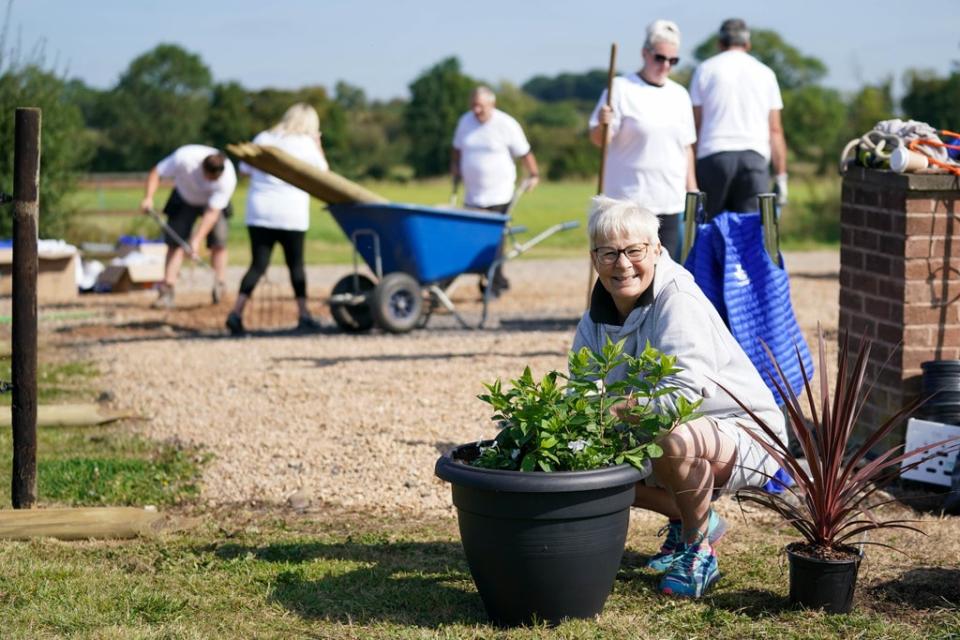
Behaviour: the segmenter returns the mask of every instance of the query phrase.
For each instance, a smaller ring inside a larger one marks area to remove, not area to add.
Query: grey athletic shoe
[[[158,297],[151,305],[152,308],[157,309],[172,309],[174,306],[174,287],[163,283],[158,288]]]

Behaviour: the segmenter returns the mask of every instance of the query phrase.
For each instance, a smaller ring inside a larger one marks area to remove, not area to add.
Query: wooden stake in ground
[[[92,507],[81,508],[40,509],[25,511],[0,511],[0,539],[24,539],[42,537],[51,537],[63,540],[103,539],[125,539],[155,533],[161,521],[161,515],[154,509],[149,510],[130,507]]]
[[[15,114],[15,164],[14,169],[12,297],[12,428],[13,462],[11,492],[12,504],[15,509],[30,509],[36,501],[37,337],[37,305],[39,184],[41,111],[35,108],[17,108]]]
[[[602,130],[601,151],[600,165],[598,178],[597,195],[603,194],[603,189],[606,159],[606,153],[608,130],[608,124],[601,125]],[[617,47],[617,43],[612,43],[609,62],[606,103],[608,107],[612,105],[612,90],[615,73]],[[587,308],[589,308],[595,277],[592,260],[590,260],[587,293]]]

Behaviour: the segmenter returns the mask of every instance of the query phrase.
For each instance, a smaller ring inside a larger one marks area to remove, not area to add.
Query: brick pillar
[[[904,174],[853,167],[843,177],[841,215],[840,332],[848,331],[854,351],[864,335],[873,342],[866,380],[876,382],[860,420],[860,429],[878,425],[921,392],[921,363],[928,360],[960,358],[960,179],[952,175]],[[897,430],[888,445],[903,442],[903,428]]]

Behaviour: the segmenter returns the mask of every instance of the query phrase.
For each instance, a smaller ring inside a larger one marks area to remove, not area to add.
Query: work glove
[[[777,203],[780,207],[788,203],[788,173],[782,173],[775,176],[774,185],[774,192],[777,196]]]

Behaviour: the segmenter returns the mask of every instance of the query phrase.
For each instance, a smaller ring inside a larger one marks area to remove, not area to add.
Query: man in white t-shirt
[[[779,204],[785,204],[787,199],[787,150],[781,122],[782,99],[774,71],[750,55],[750,31],[742,19],[727,19],[721,26],[718,38],[719,53],[706,60],[695,71],[689,88],[698,130],[696,180],[706,195],[706,212],[710,218],[721,212],[749,212],[758,210],[757,195],[770,189],[769,165],[772,161]]]
[[[146,180],[145,195],[140,207],[145,211],[152,210],[154,197],[162,177],[173,179],[174,187],[164,208],[170,228],[182,239],[188,241],[194,256],[199,253],[200,242],[206,238],[216,279],[212,294],[214,304],[219,302],[225,290],[225,278],[227,262],[227,219],[232,213],[230,199],[236,187],[237,180],[233,164],[217,149],[202,145],[186,145],[179,148],[152,168]],[[161,284],[158,298],[153,306],[168,308],[173,306],[174,289],[184,256],[184,250],[174,238],[166,235],[167,249],[164,280]],[[191,237],[191,230],[198,217],[201,223]]]
[[[513,196],[517,176],[515,159],[520,158],[528,175],[528,189],[534,188],[540,179],[536,159],[519,123],[513,117],[495,108],[496,97],[492,90],[484,86],[479,86],[471,93],[471,109],[462,115],[455,130],[451,160],[451,171],[455,184],[462,180],[465,190],[464,203],[468,207],[505,213]],[[494,275],[493,290],[494,296],[509,288],[509,284],[499,267]]]

